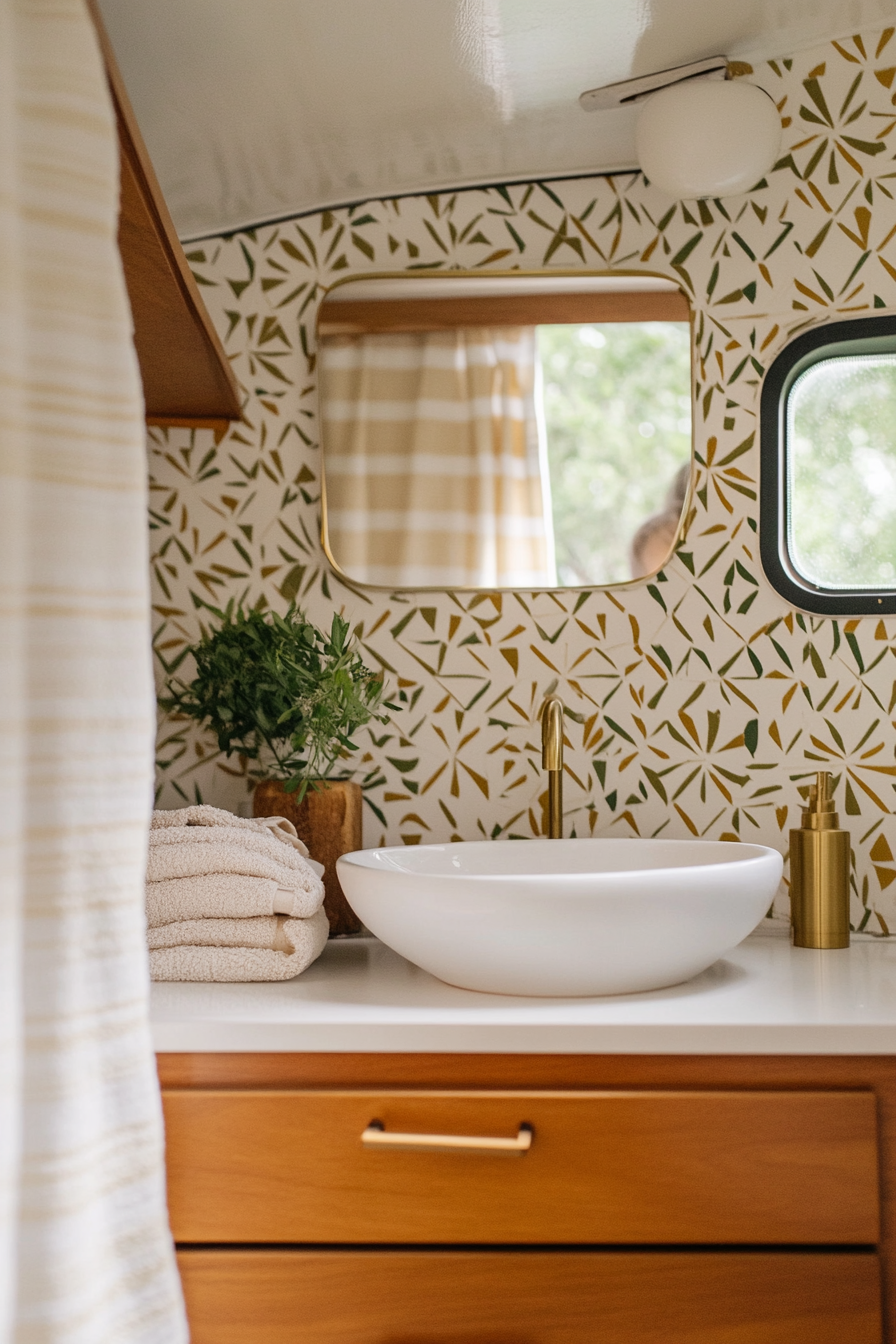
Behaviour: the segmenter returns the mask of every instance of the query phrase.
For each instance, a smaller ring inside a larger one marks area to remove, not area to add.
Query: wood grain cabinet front
[[[879,1261],[872,1253],[730,1252],[267,1251],[183,1250],[179,1260],[194,1344],[881,1344]]]
[[[555,1092],[196,1090],[165,1092],[169,1202],[174,1238],[181,1243],[596,1245],[873,1245],[879,1237],[878,1167],[875,1098],[871,1091]],[[432,1147],[432,1136],[513,1141],[523,1126],[530,1148]],[[373,1123],[377,1135],[410,1135],[409,1146],[365,1146],[361,1136]]]

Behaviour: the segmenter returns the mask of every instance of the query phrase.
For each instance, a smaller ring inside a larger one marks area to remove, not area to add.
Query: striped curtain
[[[116,244],[118,162],[115,125],[94,30],[82,0],[0,0],[0,1341],[4,1344],[181,1344],[187,1333],[165,1207],[161,1114],[149,1031],[143,888],[152,781],[153,700],[150,673],[145,444],[139,376],[130,335],[131,321]]]
[[[433,332],[324,337],[320,356],[327,540],[332,557],[349,578],[395,587],[535,587],[555,584],[549,488],[539,410],[535,328],[475,328]]]

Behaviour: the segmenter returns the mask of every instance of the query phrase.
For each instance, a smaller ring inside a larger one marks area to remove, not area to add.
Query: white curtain
[[[164,1203],[162,1131],[147,1016],[148,984],[142,896],[151,782],[153,707],[149,667],[144,444],[140,387],[116,242],[117,156],[114,122],[94,33],[82,0],[0,0],[0,1341],[4,1344],[180,1344],[187,1336]]]
[[[555,584],[550,494],[538,408],[539,394],[535,328],[475,328],[436,331],[325,337],[321,348],[321,409],[326,495],[327,538],[332,556],[347,575],[359,581],[396,586],[541,587]]]

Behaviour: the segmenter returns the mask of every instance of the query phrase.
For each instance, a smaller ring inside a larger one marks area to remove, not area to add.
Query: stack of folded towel
[[[324,886],[293,826],[286,818],[245,819],[205,804],[172,811],[155,811],[151,823],[146,891],[146,907],[151,976],[155,980],[184,981],[274,981],[295,977],[322,953],[330,928],[323,908]]]

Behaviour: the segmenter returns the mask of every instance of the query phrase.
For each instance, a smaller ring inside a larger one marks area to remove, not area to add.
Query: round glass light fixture
[[[636,148],[641,169],[650,182],[676,199],[728,196],[746,191],[766,174],[778,158],[782,131],[780,117],[772,98],[758,87],[741,79],[729,80],[697,80],[671,85],[652,94],[641,108],[636,128]]]

